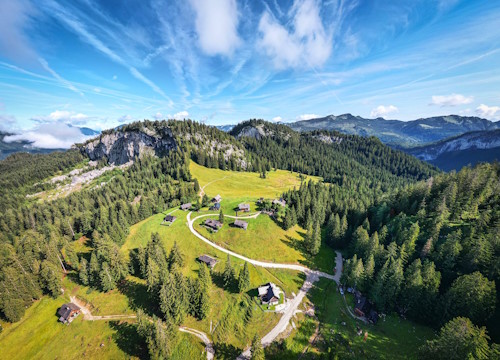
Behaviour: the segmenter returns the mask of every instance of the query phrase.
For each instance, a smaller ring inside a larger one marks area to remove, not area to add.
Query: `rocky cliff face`
[[[120,165],[141,157],[145,155],[152,155],[161,156],[176,148],[177,144],[169,128],[164,128],[161,133],[156,133],[147,129],[128,131],[114,131],[110,133],[101,135],[101,136],[82,145],[80,149],[84,153],[92,160],[99,160],[103,158],[107,158],[110,164]]]

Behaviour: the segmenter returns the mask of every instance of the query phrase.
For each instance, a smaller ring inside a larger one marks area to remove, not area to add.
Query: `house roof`
[[[65,303],[67,304],[63,304],[59,309],[57,313],[60,317],[60,319],[67,320],[73,311],[79,311],[80,309],[78,306],[73,303]]]
[[[220,209],[220,204],[219,202],[215,202],[213,206],[211,207],[216,210]]]
[[[282,206],[286,206],[286,201],[284,199],[280,198],[278,201],[278,199],[274,199],[272,203],[274,204],[278,204]]]
[[[248,223],[244,221],[240,220],[235,220],[234,223],[235,226],[242,228],[246,230],[248,226]]]
[[[223,225],[220,221],[213,219],[209,219],[205,220],[205,225],[214,228],[220,229]]]
[[[263,285],[258,288],[259,295],[264,302],[268,302],[275,298],[279,299],[279,290],[275,284],[271,283],[266,283],[268,284]]]
[[[198,257],[198,259],[199,261],[204,263],[208,265],[209,266],[213,267],[217,262],[217,260],[207,255],[202,255]]]
[[[186,203],[181,205],[181,209],[186,210],[184,209],[189,209],[193,206],[192,205],[191,203]]]
[[[238,208],[241,210],[250,210],[250,205],[248,204],[242,203],[238,205]]]
[[[355,305],[354,309],[356,310],[357,309],[363,312],[365,312],[365,311],[364,307],[365,309],[366,299],[367,301],[366,297],[362,296],[356,296],[355,299]]]
[[[222,198],[219,194],[215,196],[212,200],[212,201],[219,202],[223,199]]]
[[[171,215],[166,215],[164,219],[164,221],[168,222],[172,222],[176,220],[176,217]]]

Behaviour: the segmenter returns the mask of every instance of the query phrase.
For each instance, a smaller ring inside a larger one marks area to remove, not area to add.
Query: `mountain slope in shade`
[[[433,144],[402,150],[420,159],[431,163],[446,171],[457,170],[469,164],[474,165],[480,162],[491,162],[500,160],[500,129],[495,130],[471,132],[458,136],[443,140]]]
[[[476,117],[465,117],[456,115],[442,116],[418,119],[412,121],[386,120],[382,118],[368,119],[348,114],[338,115],[340,116],[331,115],[326,117],[308,120],[300,121],[288,124],[291,128],[298,131],[327,130],[335,130],[349,134],[365,136],[376,136],[383,142],[387,144],[408,147],[418,146],[434,142],[473,131],[479,131],[499,129],[500,123]]]

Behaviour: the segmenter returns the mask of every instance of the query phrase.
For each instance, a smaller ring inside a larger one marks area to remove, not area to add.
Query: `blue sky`
[[[139,119],[190,118],[212,124],[236,123],[249,118],[262,118],[273,121],[291,121],[332,114],[350,113],[366,117],[381,117],[405,120],[444,114],[478,115],[493,120],[500,120],[500,2],[489,0],[335,0],[322,2],[311,0],[279,1],[190,0],[185,1],[133,0],[125,1],[0,0],[0,129],[21,132],[29,139],[35,138],[41,146],[65,138],[64,147],[75,139],[76,133],[69,125],[103,129]]]

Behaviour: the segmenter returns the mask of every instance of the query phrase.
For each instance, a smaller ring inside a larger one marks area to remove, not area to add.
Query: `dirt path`
[[[88,321],[105,320],[114,320],[135,319],[137,315],[112,315],[96,316],[92,315],[86,304],[75,297],[70,296],[70,301],[75,304],[79,306],[84,316],[84,320]],[[215,352],[214,351],[213,344],[205,333],[201,331],[181,326],[178,331],[189,333],[197,337],[202,340],[205,345],[205,349],[207,356],[207,360],[213,360]]]
[[[92,321],[99,320],[115,320],[132,319],[136,318],[136,314],[126,315],[108,315],[98,316],[92,315],[90,310],[88,309],[86,304],[81,301],[76,297],[70,296],[70,301],[75,304],[79,306],[84,316],[84,320]]]
[[[205,349],[207,356],[207,360],[211,360],[214,359],[215,352],[214,349],[213,344],[205,333],[198,330],[192,329],[185,327],[181,327],[178,329],[182,332],[184,332],[189,333],[197,337],[202,340],[202,341],[205,345]]]
[[[283,264],[260,261],[251,259],[224,248],[212,242],[203,236],[194,229],[193,224],[197,219],[208,216],[213,216],[218,214],[204,214],[191,219],[191,211],[187,217],[189,229],[196,237],[213,247],[225,253],[238,258],[256,266],[260,266],[266,268],[279,268],[300,271],[306,274],[306,279],[298,294],[288,303],[277,325],[268,333],[263,337],[261,342],[264,347],[272,343],[281,332],[285,331],[293,315],[307,293],[312,287],[313,283],[320,279],[322,277],[335,281],[338,285],[342,270],[342,257],[340,253],[336,251],[336,271],[335,275],[307,268],[307,267],[295,264]],[[248,348],[236,359],[240,360],[251,359],[251,349]],[[227,216],[234,219],[256,218],[260,213],[241,217]]]
[[[310,337],[308,341],[308,345],[305,347],[300,356],[299,359],[308,351],[310,347],[314,345],[319,334],[319,329],[320,329],[319,325],[319,321],[318,324],[316,326],[315,331]]]
[[[205,190],[204,192],[205,187],[213,183],[227,178],[231,176],[225,176],[225,177],[213,180],[209,182],[202,187],[200,188],[199,197],[202,198],[205,194]]]

